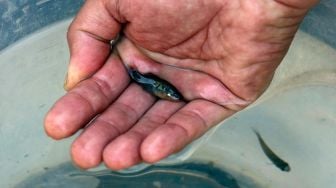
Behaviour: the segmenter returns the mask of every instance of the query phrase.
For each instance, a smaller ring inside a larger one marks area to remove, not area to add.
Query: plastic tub
[[[288,187],[336,187],[336,135],[336,16],[336,1],[323,1],[309,13],[302,25],[286,57],[278,70],[270,87],[256,103],[225,121],[181,152],[153,166],[142,164],[122,172],[113,172],[101,166],[89,171],[82,171],[74,167],[70,161],[69,148],[74,137],[58,142],[52,140],[45,135],[42,124],[44,115],[55,100],[64,94],[62,85],[69,55],[65,39],[66,29],[71,20],[64,20],[76,14],[83,1],[29,0],[1,0],[0,5],[0,64],[1,68],[0,81],[0,112],[1,116],[0,127],[0,187],[105,187],[109,186],[120,187]],[[279,170],[264,153],[253,130],[258,130],[269,147],[290,165],[290,172]]]

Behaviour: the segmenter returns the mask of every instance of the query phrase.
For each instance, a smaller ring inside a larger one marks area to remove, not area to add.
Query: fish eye
[[[168,96],[174,99],[178,100],[179,98],[179,96],[177,94],[173,93],[167,93]]]

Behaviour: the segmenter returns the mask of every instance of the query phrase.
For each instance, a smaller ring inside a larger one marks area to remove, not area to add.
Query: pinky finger
[[[165,124],[159,127],[148,136],[144,141],[141,146],[141,155],[144,161],[152,163],[156,162],[172,154],[177,152],[182,149],[188,144],[205,133],[208,129],[217,124],[221,121],[230,116],[236,111],[229,110],[217,104],[204,100],[194,100],[174,114]]]

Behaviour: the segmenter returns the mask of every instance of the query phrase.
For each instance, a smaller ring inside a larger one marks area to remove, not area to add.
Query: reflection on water
[[[19,183],[16,187],[19,188],[44,187],[52,188],[55,187],[69,187],[73,188],[80,187],[80,188],[93,187],[101,188],[108,187],[121,187],[125,188],[129,187],[146,188],[182,187],[205,188],[236,188],[245,187],[243,182],[239,182],[230,174],[216,167],[211,163],[189,163],[167,166],[151,166],[141,171],[132,173],[123,173],[106,170],[95,172],[82,171],[74,167],[69,161],[68,163],[64,163],[54,168],[44,168],[45,171],[34,175]],[[248,187],[252,187],[250,182]],[[239,178],[240,180],[244,178]]]

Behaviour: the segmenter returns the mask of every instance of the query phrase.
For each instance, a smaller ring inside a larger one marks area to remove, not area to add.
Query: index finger
[[[84,126],[99,113],[103,111],[112,101],[116,99],[129,83],[129,78],[124,66],[116,55],[111,55],[111,57],[103,67],[91,78],[82,82],[55,103],[46,116],[44,124],[46,132],[49,136],[55,139],[61,139],[71,135]]]

